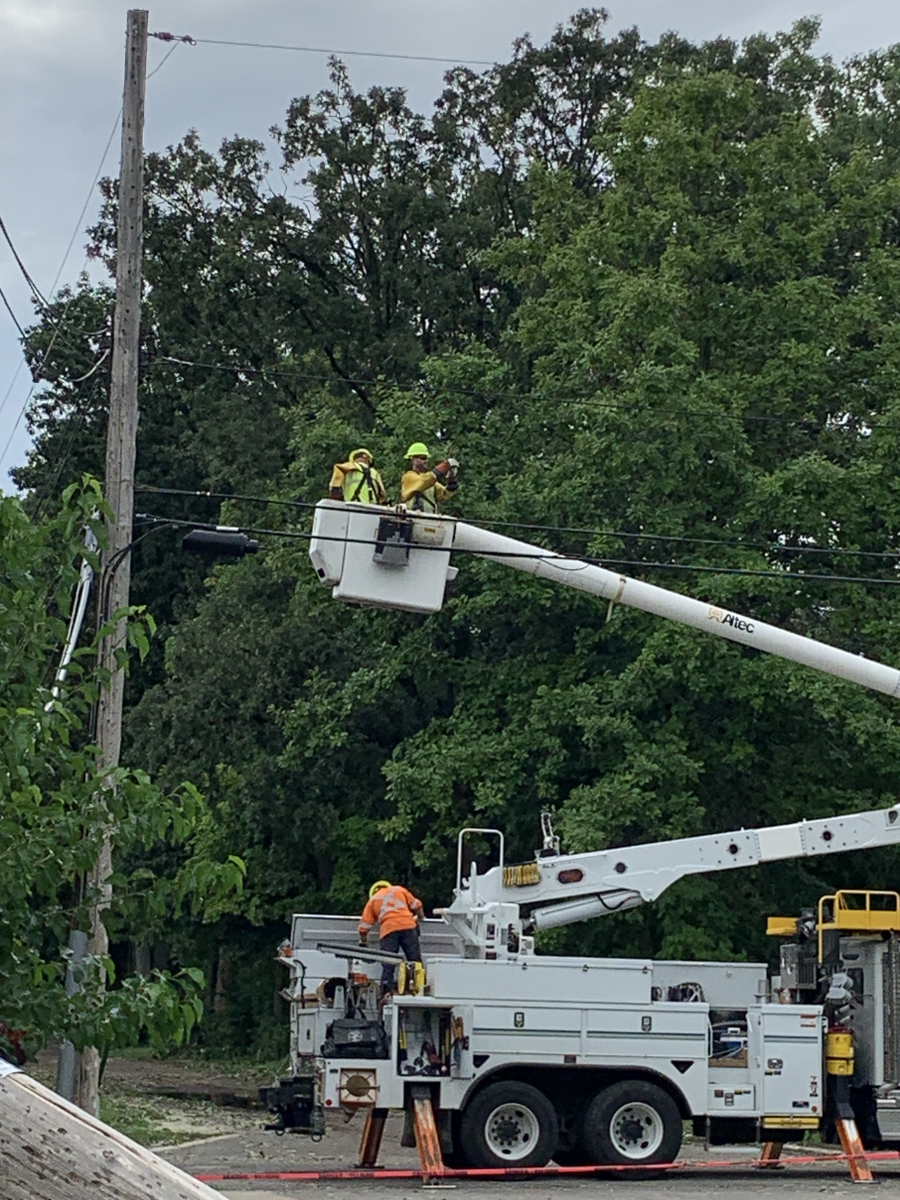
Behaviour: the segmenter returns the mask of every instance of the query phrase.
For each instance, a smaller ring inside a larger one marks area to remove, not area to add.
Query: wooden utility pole
[[[144,106],[148,36],[148,11],[128,10],[117,233],[116,285],[106,461],[105,496],[114,513],[108,524],[108,548],[104,555],[99,592],[100,615],[103,620],[130,603],[130,554],[126,549],[132,540],[138,399],[139,351],[142,280],[143,145]],[[119,765],[124,692],[124,672],[116,666],[115,653],[125,643],[126,623],[120,619],[113,634],[102,642],[99,663],[111,673],[109,685],[99,698],[97,735],[101,770]],[[88,953],[102,956],[108,952],[108,940],[101,914],[110,901],[109,878],[112,872],[110,839],[108,832],[98,859],[86,882],[97,899],[91,910]],[[82,1053],[75,1098],[81,1107],[94,1116],[99,1116],[99,1052],[91,1047]]]

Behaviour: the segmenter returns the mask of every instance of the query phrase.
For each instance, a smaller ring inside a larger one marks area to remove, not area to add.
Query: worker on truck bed
[[[407,961],[421,962],[418,928],[418,922],[423,916],[422,902],[401,885],[392,885],[388,880],[379,880],[370,888],[368,901],[361,916],[359,927],[360,946],[365,946],[371,929],[377,925],[380,941],[380,950],[396,954],[402,951]],[[386,991],[392,989],[394,977],[394,963],[384,963],[382,969],[382,988]]]
[[[384,504],[386,500],[386,492],[380,474],[372,465],[373,457],[367,448],[358,448],[351,452],[348,461],[335,464],[330,483],[330,499],[367,504]]]
[[[416,442],[409,447],[406,456],[411,466],[403,475],[401,482],[401,501],[413,510],[428,513],[436,513],[439,500],[448,499],[458,487],[458,463],[452,458],[441,462],[429,471],[428,466],[429,452],[424,443]]]

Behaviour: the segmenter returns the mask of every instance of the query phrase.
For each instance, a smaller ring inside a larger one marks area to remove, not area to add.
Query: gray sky
[[[96,192],[80,225],[78,221],[121,103],[126,5],[116,0],[0,0],[0,114],[0,214],[28,271],[46,295],[55,281],[74,283],[85,262],[83,229],[97,213]],[[415,54],[504,61],[514,38],[527,31],[540,43],[580,5],[575,0],[248,0],[150,0],[150,28],[202,38]],[[145,142],[148,149],[164,149],[194,126],[209,147],[234,134],[263,138],[271,125],[279,123],[292,97],[321,89],[327,82],[326,55],[198,44],[179,47],[148,85]],[[804,6],[803,0],[681,0],[677,5],[663,0],[608,0],[611,31],[636,24],[648,40],[671,28],[696,41],[720,35],[739,38],[761,30],[787,29],[796,18],[818,11],[824,21],[819,50],[838,59],[900,41],[900,4],[895,0],[824,0]],[[427,109],[441,88],[442,64],[348,56],[353,84],[361,88],[377,83],[405,85],[414,106]],[[32,382],[24,366],[13,380],[21,359],[17,331],[5,308],[0,309],[0,455],[25,403]],[[33,320],[28,289],[5,244],[0,244],[0,285],[23,326]],[[0,490],[9,490],[8,468],[24,460],[28,442],[22,418],[0,465]],[[105,160],[104,176],[118,171],[118,134]],[[160,64],[169,47],[151,40],[149,71]]]

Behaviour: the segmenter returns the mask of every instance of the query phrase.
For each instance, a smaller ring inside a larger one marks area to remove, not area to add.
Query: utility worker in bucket
[[[424,443],[416,442],[409,447],[406,457],[409,461],[409,468],[403,475],[401,481],[401,502],[414,511],[436,513],[438,509],[438,501],[450,498],[458,487],[458,463],[455,459],[449,458],[435,466],[431,471],[428,467],[429,453]]]
[[[359,448],[352,451],[347,462],[335,464],[330,483],[330,499],[367,504],[386,504],[386,493],[380,474],[372,465],[373,457],[367,448]]]
[[[402,952],[408,962],[421,962],[418,923],[425,914],[421,901],[405,888],[382,879],[373,884],[369,892],[369,899],[362,913],[358,929],[360,945],[366,946],[369,932],[377,926],[381,951],[397,954]],[[382,988],[386,991],[392,988],[394,980],[394,963],[384,963],[382,969]]]

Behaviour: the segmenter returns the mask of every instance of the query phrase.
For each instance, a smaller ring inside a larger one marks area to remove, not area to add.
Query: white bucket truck
[[[357,948],[355,917],[297,914],[280,955],[290,973],[291,1076],[260,1093],[278,1118],[274,1127],[323,1136],[327,1111],[366,1112],[361,1159],[374,1164],[386,1112],[428,1104],[447,1165],[520,1168],[555,1163],[646,1166],[673,1161],[687,1120],[712,1143],[783,1142],[809,1131],[862,1137],[868,1145],[900,1143],[900,898],[894,893],[843,893],[823,899],[818,912],[774,921],[773,932],[785,935],[781,975],[769,980],[765,963],[681,962],[535,955],[534,931],[627,910],[652,900],[684,875],[900,843],[900,808],[564,856],[544,814],[542,846],[529,863],[506,865],[499,830],[461,832],[453,902],[421,927],[424,975],[402,968],[397,990],[385,1000],[377,987],[385,955]],[[393,509],[322,501],[317,508],[310,554],[320,579],[341,600],[427,612],[441,608],[452,550],[464,550],[663,616],[894,695],[900,690],[900,671],[734,613],[460,522]],[[493,843],[494,866],[480,874],[464,852],[469,837]]]

